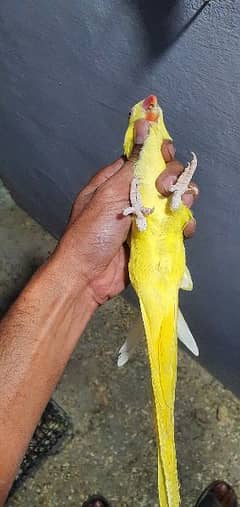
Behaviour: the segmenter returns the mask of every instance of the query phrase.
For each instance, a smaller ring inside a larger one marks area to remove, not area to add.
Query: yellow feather
[[[159,195],[155,185],[156,179],[166,166],[160,149],[164,139],[171,139],[164,124],[162,111],[157,121],[151,124],[149,134],[145,142],[139,158],[135,165],[134,175],[138,177],[140,182],[140,191],[142,202],[145,207],[154,208],[154,213],[147,218],[147,230],[140,232],[137,227],[134,218],[131,231],[129,271],[132,284],[139,298],[140,304],[147,340],[155,405],[158,446],[158,477],[159,499],[160,507],[178,507],[180,502],[174,435],[174,408],[177,362],[177,343],[176,326],[178,307],[178,293],[185,269],[185,251],[183,241],[183,228],[192,216],[190,210],[183,205],[176,211],[171,211],[168,199]],[[137,119],[146,117],[142,101],[133,107],[124,142],[125,154],[129,157],[133,147],[133,133],[134,123]]]

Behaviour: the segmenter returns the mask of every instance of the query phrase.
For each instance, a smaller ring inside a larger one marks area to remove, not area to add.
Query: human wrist
[[[97,308],[98,304],[95,300],[94,291],[92,290],[90,281],[92,274],[88,263],[86,257],[79,247],[80,246],[75,244],[75,238],[72,238],[67,231],[60,241],[56,249],[48,261],[50,264],[53,271],[58,279],[63,290],[72,298],[78,298],[84,294],[91,307]]]

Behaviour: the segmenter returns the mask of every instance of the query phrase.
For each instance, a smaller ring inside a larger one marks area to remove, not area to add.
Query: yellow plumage
[[[143,206],[154,208],[154,212],[147,218],[147,227],[145,231],[139,231],[134,218],[131,231],[129,271],[132,284],[139,298],[140,304],[147,340],[156,413],[156,420],[158,443],[158,482],[160,507],[178,507],[180,502],[174,436],[174,408],[177,362],[177,346],[176,323],[178,307],[178,293],[185,270],[185,252],[183,240],[183,229],[192,216],[190,210],[182,204],[177,211],[172,211],[170,207],[170,198],[164,198],[158,193],[155,183],[158,176],[166,167],[160,148],[164,139],[171,139],[166,129],[161,109],[158,107],[158,118],[150,124],[150,131],[134,169],[134,176],[138,177],[140,184],[139,188]],[[129,157],[133,147],[133,132],[135,120],[148,117],[142,101],[133,107],[125,137],[124,146],[125,154]]]

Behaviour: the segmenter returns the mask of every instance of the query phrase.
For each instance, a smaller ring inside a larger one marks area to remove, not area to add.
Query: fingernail
[[[149,124],[147,121],[143,120],[139,120],[135,122],[134,129],[134,138],[135,144],[143,144],[148,134],[149,130]]]
[[[124,158],[123,157],[122,155],[120,158],[113,162],[115,163],[112,164],[115,169],[120,169],[123,165],[125,162]]]

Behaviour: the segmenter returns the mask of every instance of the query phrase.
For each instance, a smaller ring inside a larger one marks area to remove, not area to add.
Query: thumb
[[[148,135],[149,131],[149,122],[145,120],[137,120],[134,125],[134,144],[132,152],[129,158],[120,169],[117,173],[112,176],[109,181],[113,183],[114,181],[114,188],[117,189],[118,195],[125,196],[129,197],[129,187],[133,178],[134,168],[135,164],[138,159],[143,145]]]
[[[131,155],[129,159],[130,162],[135,162],[139,157],[140,152],[149,132],[149,122],[143,119],[142,119],[135,121],[134,128],[134,144],[133,149]]]
[[[148,135],[149,131],[149,122],[145,120],[141,119],[135,122],[134,127],[134,144],[132,152],[128,160],[124,165],[122,171],[126,172],[125,173],[125,177],[128,178],[129,182],[131,181],[133,174],[134,166],[139,157],[142,147]]]

